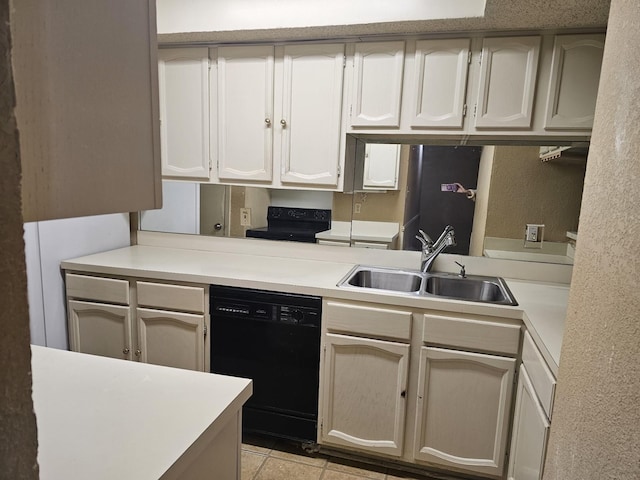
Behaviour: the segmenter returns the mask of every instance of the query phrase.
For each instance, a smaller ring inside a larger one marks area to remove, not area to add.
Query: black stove
[[[316,242],[315,234],[327,230],[331,229],[331,210],[319,209],[276,207],[269,206],[267,216],[267,227],[246,230],[246,237],[276,240],[285,240],[312,243]]]

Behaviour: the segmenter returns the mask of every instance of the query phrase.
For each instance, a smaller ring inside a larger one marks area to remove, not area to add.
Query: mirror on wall
[[[584,155],[567,160],[555,158],[549,161],[541,161],[539,146],[510,145],[466,146],[366,144],[366,154],[356,162],[355,182],[349,193],[296,190],[283,190],[246,186],[231,186],[163,180],[163,210],[140,212],[140,230],[146,230],[241,238],[283,220],[283,213],[295,209],[298,221],[316,221],[312,227],[319,229],[311,241],[327,245],[371,248],[420,250],[415,236],[420,229],[435,239],[447,223],[455,227],[457,246],[446,249],[448,253],[545,262],[572,264],[586,162]],[[525,242],[526,225],[540,225],[536,242]]]

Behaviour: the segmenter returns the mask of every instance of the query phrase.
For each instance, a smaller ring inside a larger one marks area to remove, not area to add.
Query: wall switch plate
[[[251,224],[251,209],[249,208],[241,208],[240,211],[240,222],[241,226],[250,226]]]
[[[361,213],[361,203],[355,203],[354,206],[354,213],[357,214]]]

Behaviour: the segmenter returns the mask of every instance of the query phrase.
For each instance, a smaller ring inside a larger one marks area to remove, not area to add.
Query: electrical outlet
[[[526,232],[526,240],[532,242],[537,242],[538,236],[538,226],[536,225],[527,225]]]
[[[241,208],[240,211],[240,222],[241,226],[250,226],[251,224],[251,209],[249,208]]]
[[[356,214],[360,214],[361,212],[361,203],[355,203],[354,206],[354,213]]]

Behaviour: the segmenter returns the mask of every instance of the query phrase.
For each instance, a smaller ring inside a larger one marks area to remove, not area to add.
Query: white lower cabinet
[[[508,480],[541,480],[543,475],[543,469],[555,393],[555,378],[535,344],[530,334],[526,332],[524,336],[522,352],[522,364],[520,368],[514,417],[508,475]]]
[[[409,360],[412,315],[410,311],[360,303],[329,300],[323,300],[322,342],[320,400],[320,430],[318,438],[319,443],[384,456],[400,457],[403,453]]]
[[[207,371],[208,344],[206,335],[208,315],[206,286],[166,284],[124,279],[107,278],[90,275],[67,273],[66,278],[69,336],[70,350],[79,352],[201,371]]]
[[[537,398],[535,391],[525,367],[520,367],[515,410],[508,475],[508,480],[540,480],[542,476],[547,441],[550,427],[550,423]]]
[[[424,461],[443,467],[455,467],[479,473],[500,476],[503,472],[507,442],[513,382],[516,360],[511,358],[439,348],[421,347],[414,453],[416,461]]]
[[[357,453],[392,459],[416,466],[454,472],[458,474],[505,478],[509,433],[512,410],[515,372],[521,337],[520,321],[475,315],[417,311],[386,305],[325,299],[323,303],[323,354],[321,358],[320,423],[319,443],[329,448],[340,448]]]
[[[138,308],[136,317],[138,328],[138,342],[141,362],[200,371],[204,371],[204,342],[203,344],[205,322],[204,315],[191,314],[149,309]],[[167,348],[168,344],[172,348]]]
[[[68,305],[68,320],[70,349],[73,351],[116,358],[131,360],[132,356],[131,347],[132,343],[131,328],[131,311],[129,306],[111,305],[103,303],[69,300]]]
[[[322,438],[323,443],[352,447],[359,450],[397,456],[402,455],[409,353],[409,344],[335,334],[325,335],[323,407]]]

